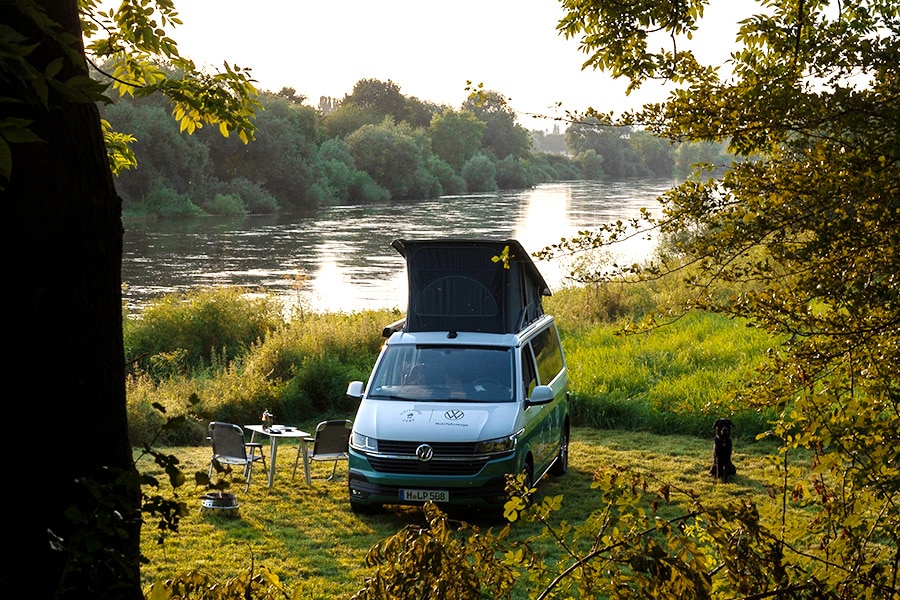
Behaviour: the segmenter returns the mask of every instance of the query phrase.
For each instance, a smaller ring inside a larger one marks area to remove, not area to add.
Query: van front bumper
[[[419,465],[410,460],[410,473],[389,473],[379,472],[373,468],[366,456],[351,450],[348,482],[350,502],[365,505],[402,504],[421,504],[421,502],[404,500],[402,490],[443,490],[449,492],[449,505],[502,506],[509,498],[506,489],[507,473],[516,473],[518,469],[515,463],[515,456],[485,462],[475,474],[454,476],[438,476],[431,474],[416,474]]]

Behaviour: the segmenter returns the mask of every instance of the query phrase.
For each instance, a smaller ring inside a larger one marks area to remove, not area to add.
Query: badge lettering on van
[[[443,412],[443,420],[437,420],[434,424],[438,426],[468,427],[470,424],[462,420],[466,417],[464,410],[454,409]]]
[[[409,423],[416,422],[417,418],[422,416],[422,411],[415,409],[409,409],[400,412],[401,422],[405,423]]]

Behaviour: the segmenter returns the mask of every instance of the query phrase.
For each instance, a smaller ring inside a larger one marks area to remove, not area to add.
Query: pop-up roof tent
[[[517,240],[496,241],[455,239],[414,241],[398,239],[391,244],[406,259],[409,285],[408,305],[405,326],[406,331],[457,331],[499,333],[513,333],[543,315],[542,296],[551,296],[550,290],[526,251]]]

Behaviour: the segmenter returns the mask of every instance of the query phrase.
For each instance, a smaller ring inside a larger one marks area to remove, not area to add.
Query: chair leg
[[[247,462],[244,467],[244,475],[247,482],[245,492],[249,489],[252,471],[252,466],[255,461],[255,454],[256,448],[251,446]],[[261,448],[260,449],[260,457],[265,473],[267,470],[265,456]]]
[[[334,478],[336,471],[337,462],[338,462],[336,458],[333,462],[333,470],[331,475],[326,478],[326,480],[330,481]]]

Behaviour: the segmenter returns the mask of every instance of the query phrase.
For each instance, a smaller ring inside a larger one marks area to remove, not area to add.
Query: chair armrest
[[[262,448],[262,444],[258,442],[245,442],[245,447]]]

